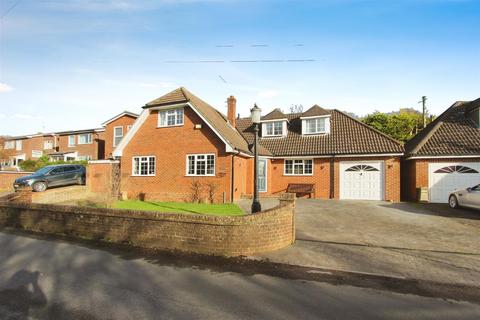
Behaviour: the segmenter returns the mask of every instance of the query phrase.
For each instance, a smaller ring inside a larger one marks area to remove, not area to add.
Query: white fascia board
[[[124,116],[125,115],[131,116],[137,118],[138,118],[138,115],[130,112],[123,112],[111,119],[106,121],[107,122],[102,123],[103,128],[104,127],[110,123]]]
[[[309,119],[320,118],[324,118],[331,117],[331,115],[320,115],[318,116],[314,116],[300,117],[300,119]]]
[[[415,156],[407,157],[405,160],[425,159],[436,159],[434,160],[441,159],[447,159],[462,158],[466,159],[473,158],[480,158],[480,154],[478,155],[473,155],[455,156]]]
[[[276,119],[266,120],[262,120],[260,121],[261,123],[272,122],[287,121],[288,123],[288,119],[286,118],[282,118],[284,119]]]
[[[121,157],[124,149],[128,144],[136,133],[146,120],[150,114],[150,110],[148,109],[144,109],[141,113],[140,115],[135,121],[131,129],[127,131],[127,133],[117,146],[111,154],[115,157]]]

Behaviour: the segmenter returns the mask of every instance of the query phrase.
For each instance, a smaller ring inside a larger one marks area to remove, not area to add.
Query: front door
[[[258,184],[259,192],[267,192],[267,160],[265,159],[259,159],[258,162]]]

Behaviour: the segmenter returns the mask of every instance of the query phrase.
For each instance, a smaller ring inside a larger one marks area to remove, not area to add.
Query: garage
[[[480,183],[480,162],[468,162],[466,163],[429,163],[429,201],[435,203],[447,203],[449,195],[453,191],[466,188],[471,187]]]
[[[340,162],[340,199],[347,200],[384,200],[384,177],[383,162],[381,161],[351,162]]]

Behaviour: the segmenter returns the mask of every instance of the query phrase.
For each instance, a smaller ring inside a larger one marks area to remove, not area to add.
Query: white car
[[[452,208],[464,207],[468,207],[478,209],[480,209],[480,184],[473,187],[462,190],[456,191],[450,194],[449,199],[449,206]]]

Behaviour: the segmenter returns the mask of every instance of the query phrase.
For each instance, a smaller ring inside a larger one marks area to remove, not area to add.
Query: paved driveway
[[[259,255],[256,257],[276,262],[355,272],[380,274],[390,276],[403,277],[459,284],[457,283],[479,286],[480,272],[480,212],[465,210],[454,210],[443,204],[428,204],[349,201],[298,199],[296,210],[296,244],[287,248]],[[264,209],[279,203],[272,199],[266,199],[262,201]],[[244,200],[239,203],[244,210],[248,210],[251,200]]]
[[[480,211],[460,210],[454,210],[443,204],[427,204],[405,203],[392,204],[384,202],[323,200],[298,199],[297,204],[297,240],[319,240],[327,242],[355,244],[384,247],[480,254]]]

